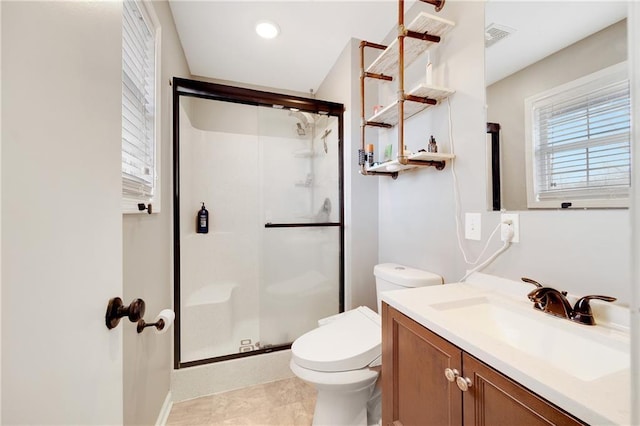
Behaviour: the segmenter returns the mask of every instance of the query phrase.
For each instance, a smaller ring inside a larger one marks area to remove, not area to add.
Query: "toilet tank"
[[[431,272],[416,269],[394,263],[377,264],[374,268],[374,274],[376,282],[376,289],[378,308],[378,313],[381,313],[381,293],[386,291],[425,286],[438,285],[443,284],[443,278],[440,276]]]

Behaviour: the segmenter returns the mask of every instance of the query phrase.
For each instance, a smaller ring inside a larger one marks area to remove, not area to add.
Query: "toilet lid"
[[[361,307],[347,312],[328,324],[317,328],[296,339],[291,348],[294,362],[301,367],[317,371],[332,372],[348,371],[364,368],[381,355],[381,323],[380,316],[367,307]]]

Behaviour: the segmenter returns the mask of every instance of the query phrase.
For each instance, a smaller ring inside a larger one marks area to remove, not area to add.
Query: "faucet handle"
[[[521,279],[522,281],[527,283],[532,284],[539,288],[543,287],[543,285],[536,281],[530,278],[525,277],[521,277]]]
[[[544,288],[544,286],[538,282],[530,278],[526,277],[521,277],[521,280],[524,282],[535,285],[537,289],[535,289],[528,294],[529,299],[534,302],[534,308],[540,310],[544,310],[544,306],[542,302],[539,300],[534,300],[536,294],[538,290]]]
[[[529,283],[534,285],[538,288],[540,288],[544,287],[543,285],[536,281],[530,278],[525,277],[521,277],[521,280],[524,282]],[[562,291],[560,292],[563,296],[567,296],[568,293],[566,291]]]
[[[575,303],[572,314],[571,319],[576,322],[589,325],[595,325],[596,323],[592,311],[590,304],[590,300],[595,299],[611,302],[618,300],[614,297],[599,295],[589,295],[581,298]]]

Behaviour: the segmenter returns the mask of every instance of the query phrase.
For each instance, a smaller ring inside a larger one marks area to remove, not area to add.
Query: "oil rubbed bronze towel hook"
[[[124,306],[121,298],[116,297],[109,300],[106,312],[105,319],[106,325],[108,329],[114,329],[119,323],[121,318],[127,316],[131,322],[136,322],[142,318],[145,312],[145,302],[141,299],[134,299],[129,306]]]

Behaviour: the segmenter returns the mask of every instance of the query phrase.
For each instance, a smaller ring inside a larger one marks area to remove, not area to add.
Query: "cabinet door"
[[[461,371],[461,350],[387,305],[383,302],[382,309],[383,326],[382,331],[382,379],[383,399],[382,413],[384,425],[435,425],[439,426],[460,425],[462,421],[462,393],[455,384],[448,381],[443,373],[447,367]]]
[[[518,384],[492,369],[466,353],[463,353],[464,376],[469,378],[473,385],[464,393],[464,426],[475,425],[508,426],[573,425],[580,425],[580,422]]]

